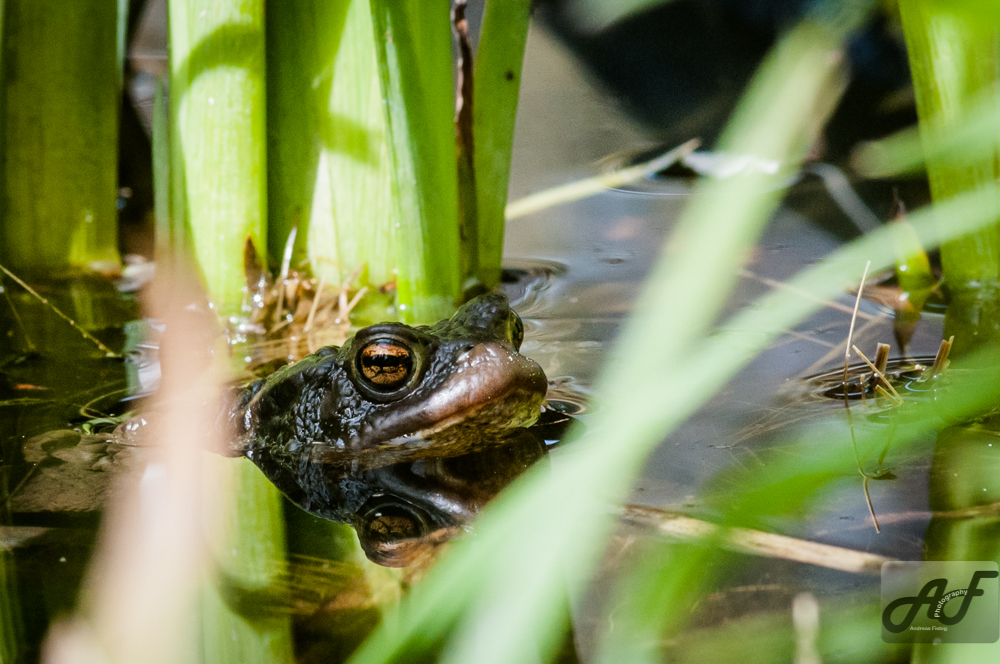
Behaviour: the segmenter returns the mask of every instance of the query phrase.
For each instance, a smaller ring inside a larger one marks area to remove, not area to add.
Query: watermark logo
[[[882,639],[890,643],[994,643],[1000,639],[1000,570],[995,562],[950,562],[891,562],[883,564],[881,571]]]

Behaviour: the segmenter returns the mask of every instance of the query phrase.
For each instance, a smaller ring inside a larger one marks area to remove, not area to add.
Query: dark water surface
[[[100,483],[73,483],[74,475],[60,491],[15,505],[15,496],[25,496],[24,488],[48,469],[26,459],[22,445],[29,437],[81,423],[108,412],[129,408],[122,400],[135,391],[138,381],[136,367],[118,359],[111,359],[17,286],[7,289],[21,319],[18,323],[5,299],[0,299],[0,472],[0,581],[16,600],[1,617],[19,626],[23,641],[16,649],[20,658],[5,661],[33,661],[51,617],[67,612],[75,606],[77,589],[91,554],[99,520]],[[126,322],[135,319],[139,311],[133,298],[119,294],[109,281],[95,280],[38,284],[38,291],[60,309],[71,314],[79,324],[113,348],[134,347],[138,342],[137,326]]]

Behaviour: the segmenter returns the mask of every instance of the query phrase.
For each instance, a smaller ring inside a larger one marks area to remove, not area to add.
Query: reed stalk
[[[169,23],[171,46],[171,126],[174,215],[179,215],[204,278],[210,298],[223,317],[240,313],[243,286],[242,249],[248,235],[261,248],[266,235],[265,37],[263,0],[226,0],[218,3],[207,0],[170,0]]]
[[[287,238],[295,227],[297,231],[292,263],[301,261],[310,231],[316,224],[333,221],[329,213],[330,194],[328,184],[317,179],[317,167],[322,146],[321,135],[331,76],[330,67],[339,45],[349,2],[317,2],[313,0],[291,0],[279,4],[269,3],[266,8],[267,73],[268,205],[269,236],[267,250],[272,257],[282,256]]]
[[[0,549],[0,664],[13,664],[19,660],[20,643],[23,637],[20,619],[20,607],[18,599],[13,566],[14,558],[12,552]]]
[[[994,132],[975,141],[964,141],[959,150],[938,150],[941,141],[968,135],[970,118],[978,116],[994,129],[1000,116],[997,95],[1000,31],[997,27],[1000,11],[988,4],[962,8],[925,0],[900,0],[899,6],[908,49],[932,198],[937,202],[997,181],[997,138]],[[945,338],[955,334],[955,352],[961,354],[984,342],[994,342],[998,339],[1000,276],[1000,224],[996,223],[942,245],[941,259],[950,298],[945,325]],[[930,508],[937,514],[994,504],[1000,487],[995,480],[997,462],[989,450],[989,436],[977,424],[948,427],[938,433],[928,487]],[[1000,560],[1000,540],[996,537],[996,518],[962,519],[933,518],[925,536],[925,558],[929,560]],[[910,661],[922,663],[997,659],[998,644],[957,645],[946,653],[925,644],[916,644]],[[939,223],[952,224],[955,220],[942,216]]]
[[[396,254],[395,210],[370,5],[367,0],[298,0],[280,5],[270,4],[267,25],[268,43],[269,251],[278,256],[293,226],[298,228],[293,265],[308,257],[313,272],[335,288],[356,275],[355,287],[369,286],[372,293],[395,280]],[[375,307],[370,314],[380,321],[387,316],[386,305],[392,304],[390,296],[367,297],[354,318],[366,319],[365,309]]]
[[[204,459],[208,473],[217,491],[215,498],[223,507],[221,511],[222,522],[213,529],[216,540],[216,581],[205,586],[202,596],[203,661],[209,664],[236,662],[243,664],[277,664],[294,662],[290,618],[287,612],[276,611],[254,601],[253,597],[269,597],[281,592],[276,587],[286,564],[284,525],[280,494],[247,459],[230,459],[207,455]]]
[[[929,506],[933,513],[938,514],[981,508],[989,511],[1000,499],[1000,463],[991,448],[993,434],[981,426],[973,424],[948,427],[938,433],[929,480]],[[931,518],[925,536],[925,560],[980,561],[1000,561],[1000,539],[997,535],[998,518],[994,515],[968,519]],[[943,654],[928,644],[914,645],[913,662],[991,661],[1000,657],[1000,643],[954,646],[958,652]]]
[[[394,204],[397,216],[397,296],[400,318],[407,322],[431,322],[451,314],[461,294],[457,171],[455,163],[455,136],[453,123],[454,93],[452,89],[452,70],[449,7],[447,0],[371,0],[371,5],[379,74],[386,116]]]
[[[61,272],[81,268],[111,269],[119,264],[117,244],[117,135],[120,87],[118,2],[95,0],[7,0],[4,4],[3,48],[5,57],[3,91],[0,97],[0,114],[5,141],[2,180],[3,208],[0,212],[0,262],[20,273]]]
[[[981,15],[968,8],[958,8],[930,0],[900,0],[899,6],[909,56],[921,130],[927,149],[926,165],[933,199],[937,202],[997,180],[996,140],[984,140],[967,145],[961,152],[941,152],[930,149],[938,136],[961,132],[964,121],[984,97],[993,97],[993,115],[1000,113],[996,98],[999,31],[996,26],[1000,11],[983,6]],[[956,335],[956,350],[960,352],[986,340],[996,339],[1000,312],[995,299],[1000,279],[1000,225],[994,225],[945,244],[941,249],[942,266],[952,300],[946,320],[945,336]],[[954,223],[942,217],[941,224]]]
[[[494,288],[500,280],[504,232],[504,214],[507,198],[515,122],[523,61],[527,39],[531,2],[527,0],[490,0],[486,5],[476,57],[473,92],[473,156],[476,204],[476,245],[469,246],[469,233],[463,234],[463,252],[470,256],[471,270],[463,277],[476,279],[487,288]]]
[[[183,237],[182,228],[175,229],[171,212],[170,183],[170,149],[169,118],[162,80],[157,82],[154,100],[152,126],[152,155],[155,232],[154,244],[157,261],[168,260],[171,251],[177,251],[182,245]]]

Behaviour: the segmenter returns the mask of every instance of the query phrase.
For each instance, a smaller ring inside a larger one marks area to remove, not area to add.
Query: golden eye
[[[381,339],[370,342],[362,348],[357,357],[357,363],[359,372],[369,384],[372,389],[383,392],[391,392],[403,386],[412,374],[414,362],[411,351],[405,346],[395,340],[387,339]]]
[[[370,520],[367,525],[366,534],[369,541],[375,543],[389,543],[401,540],[421,537],[424,533],[423,523],[412,513],[404,508],[389,505],[382,508],[367,516]]]

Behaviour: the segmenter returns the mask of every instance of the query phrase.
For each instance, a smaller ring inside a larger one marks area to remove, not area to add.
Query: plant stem
[[[5,58],[2,112],[4,136],[3,208],[0,226],[0,260],[19,273],[94,267],[104,270],[118,265],[117,236],[117,134],[120,85],[117,52],[118,3],[99,0],[8,0],[4,3],[3,52],[17,57]]]
[[[959,130],[958,121],[974,106],[977,99],[990,92],[996,81],[996,36],[995,21],[979,22],[931,0],[900,0],[899,5],[908,51],[922,133],[926,141],[937,133]],[[928,152],[927,168],[933,199],[938,201],[995,181],[995,142],[982,141],[978,150],[969,149],[959,155]],[[990,227],[943,245],[941,251],[944,272],[950,284],[960,287],[970,282],[995,282],[1000,276],[1000,232],[997,227]]]
[[[14,559],[12,552],[0,548],[0,664],[13,664],[19,660],[20,643],[23,637],[20,616],[20,608],[15,581],[14,569],[13,565]]]
[[[314,272],[336,287],[359,271],[359,286],[373,285],[372,291],[395,279],[396,255],[395,209],[371,13],[368,0],[300,0],[282,5],[268,17],[269,238],[272,255],[278,255],[293,226],[299,227],[294,264],[307,252]],[[385,306],[380,306],[376,318],[385,319]]]
[[[998,458],[991,448],[993,436],[982,424],[952,426],[939,431],[935,445],[929,480],[929,506],[934,514],[946,513],[983,507],[989,509],[998,501],[1000,490]],[[926,560],[971,561],[1000,561],[1000,538],[997,533],[995,517],[960,519],[935,517],[927,525],[924,550]],[[915,644],[913,661],[921,664],[955,661],[928,644]],[[985,661],[996,660],[1000,653],[1000,643],[977,645],[976,658]]]
[[[475,64],[473,124],[478,246],[465,251],[475,251],[478,271],[470,276],[477,277],[485,287],[491,288],[499,284],[504,234],[504,211],[506,206],[516,112],[530,15],[530,0],[490,0],[486,5]]]
[[[293,228],[298,228],[294,262],[301,260],[312,225],[330,219],[328,183],[317,178],[317,168],[322,145],[320,136],[331,80],[330,65],[337,53],[349,3],[344,1],[291,0],[280,4],[269,3],[267,9],[268,181],[268,206],[269,224],[268,251],[272,257],[280,257]]]
[[[216,498],[225,506],[221,513],[223,523],[217,532],[216,560],[219,577],[216,583],[207,586],[203,594],[203,617],[204,661],[213,664],[236,662],[243,664],[277,664],[294,662],[290,620],[287,614],[269,612],[244,597],[264,597],[276,592],[276,583],[286,564],[284,529],[280,494],[249,460],[204,456],[210,475],[218,481],[217,487],[222,491]],[[258,616],[252,612],[261,608]]]
[[[172,167],[175,189],[173,214],[181,216],[190,235],[193,253],[202,271],[210,296],[221,315],[230,316],[240,313],[243,286],[242,251],[248,235],[261,248],[266,234],[264,0],[170,0],[171,78],[171,137],[174,145]]]
[[[398,216],[397,255],[397,294],[400,318],[408,322],[429,322],[451,314],[460,295],[459,242],[454,128],[452,121],[454,98],[452,87],[449,8],[447,0],[371,0],[373,23],[382,93],[386,111],[393,182],[392,191]]]
[[[41,295],[8,269],[0,264],[0,271],[27,291],[28,293],[69,325],[79,332],[86,339],[92,343],[108,357],[115,358],[122,357],[104,344],[98,339],[92,335],[72,318],[65,314],[47,299]]]
[[[152,148],[154,192],[155,238],[154,244],[158,261],[167,260],[167,251],[181,244],[181,238],[173,239],[176,233],[172,223],[170,189],[170,157],[169,118],[162,81],[158,79],[154,99],[152,126]]]
[[[576,201],[605,192],[609,189],[631,184],[644,178],[649,177],[686,158],[700,146],[700,139],[692,139],[655,158],[640,164],[555,186],[526,196],[509,203],[506,208],[506,219],[510,220],[519,218],[545,210],[552,207]]]

